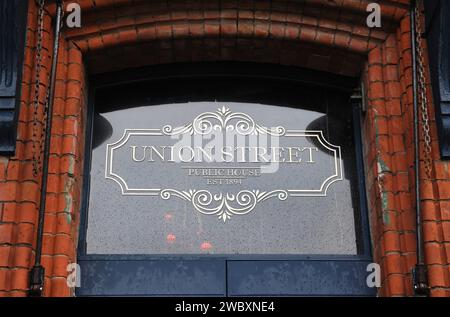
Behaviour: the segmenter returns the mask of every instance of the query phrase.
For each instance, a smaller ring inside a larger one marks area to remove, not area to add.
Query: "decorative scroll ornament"
[[[165,189],[160,192],[160,197],[166,200],[174,196],[181,198],[192,203],[193,207],[199,212],[206,215],[216,215],[225,222],[226,220],[230,219],[232,215],[243,215],[252,211],[258,203],[268,199],[272,197],[276,197],[280,200],[286,200],[288,196],[287,190],[274,190],[269,192],[256,190],[243,190],[235,194],[221,194],[223,193],[213,194],[207,190],[198,190],[180,191],[172,189]]]
[[[204,135],[210,134],[214,131],[225,132],[232,132],[234,131],[242,135],[256,135],[261,133],[276,136],[283,136],[286,131],[284,127],[280,126],[269,128],[258,125],[254,121],[249,115],[241,112],[233,112],[228,108],[223,106],[215,112],[205,112],[196,117],[193,122],[180,127],[173,128],[171,125],[165,125],[162,130],[165,135],[191,134]]]

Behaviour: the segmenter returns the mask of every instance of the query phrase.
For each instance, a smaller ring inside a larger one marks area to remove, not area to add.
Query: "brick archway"
[[[385,30],[393,31],[400,18],[405,15],[405,7],[400,5],[383,7],[385,26],[382,31],[365,27],[366,4],[363,2],[343,5],[343,1],[300,1],[169,1],[136,1],[103,1],[93,6],[86,1],[81,1],[83,12],[83,28],[67,31],[66,39],[76,45],[87,58],[87,64],[91,73],[143,65],[191,61],[222,60],[268,62],[301,66],[342,74],[355,76],[359,74],[366,53],[384,41],[388,35]]]
[[[44,235],[43,263],[46,269],[45,296],[70,296],[74,291],[66,286],[68,263],[75,262],[82,179],[84,127],[89,75],[147,65],[195,61],[251,61],[300,66],[354,77],[361,76],[367,89],[368,110],[364,122],[364,149],[374,258],[382,266],[382,286],[378,294],[385,296],[412,295],[411,270],[415,263],[415,224],[413,168],[411,61],[410,54],[410,31],[407,0],[381,1],[383,26],[382,30],[366,28],[365,24],[367,0],[351,1],[336,0],[282,1],[221,0],[216,1],[179,0],[175,1],[79,0],[82,10],[82,29],[64,30],[58,64],[49,182]],[[0,294],[24,296],[28,285],[28,269],[33,263],[38,200],[39,178],[31,174],[32,142],[32,94],[36,21],[36,2],[30,0],[26,52],[22,90],[22,103],[16,156],[0,162],[0,179],[3,164],[6,182],[0,184],[0,201],[4,201],[3,206],[1,239],[9,245],[1,248],[4,269],[0,269]],[[444,243],[450,229],[440,221],[448,210],[448,188],[436,181],[432,184],[424,183],[425,231],[426,251],[432,295],[449,295],[449,252]],[[48,54],[43,72],[49,70],[52,40],[50,19],[47,15],[45,22],[47,32],[44,48]],[[444,168],[434,143],[435,173]],[[55,10],[53,3],[47,7],[50,16]],[[433,136],[436,141],[436,129],[433,124]]]

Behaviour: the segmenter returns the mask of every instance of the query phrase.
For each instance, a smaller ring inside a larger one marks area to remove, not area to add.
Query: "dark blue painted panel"
[[[306,261],[228,261],[228,294],[231,296],[245,296],[249,295],[264,296],[286,296],[290,295],[309,296],[375,296],[376,289],[366,287],[366,278],[369,273],[365,271],[369,261],[314,261],[308,260]]]
[[[12,155],[15,151],[17,123],[20,103],[20,87],[25,40],[27,12],[27,0],[0,0],[0,154],[7,155]]]
[[[424,2],[426,22],[427,27],[425,31],[428,49],[430,68],[430,72],[435,110],[437,131],[438,130],[440,150],[442,159],[450,159],[450,34],[448,31],[450,27],[450,1],[428,0]]]
[[[77,296],[116,296],[181,295],[207,295],[224,296],[226,292],[226,266],[224,260],[206,260],[115,260],[111,261],[105,260],[78,261],[81,267],[81,288],[77,288]]]

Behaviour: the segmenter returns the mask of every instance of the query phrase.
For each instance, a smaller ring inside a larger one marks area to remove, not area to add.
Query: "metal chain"
[[[50,91],[49,86],[50,72],[47,70],[48,76],[46,94],[43,103],[43,117],[41,123],[38,118],[40,101],[40,93],[42,62],[43,39],[45,4],[45,0],[38,0],[38,14],[37,35],[37,39],[35,55],[35,63],[36,67],[34,85],[34,100],[33,104],[34,108],[33,119],[33,130],[32,147],[33,175],[37,176],[41,169],[41,158],[44,144],[43,140],[45,135],[46,129],[45,123],[46,121],[48,104],[49,94]],[[38,127],[39,122],[42,128]]]
[[[429,118],[426,79],[425,57],[423,53],[422,22],[422,15],[421,13],[422,1],[418,0],[415,7],[416,37],[416,41],[417,45],[416,49],[418,58],[417,59],[418,63],[417,67],[418,71],[418,88],[419,96],[418,96],[421,114],[421,130],[424,143],[423,152],[424,150],[424,158],[425,170],[427,178],[431,179],[432,163],[432,146],[431,142]]]

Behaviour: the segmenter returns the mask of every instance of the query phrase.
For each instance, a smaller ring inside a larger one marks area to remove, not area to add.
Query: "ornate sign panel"
[[[326,110],[332,106],[309,107],[313,110],[250,103],[228,102],[190,102],[188,103],[108,108],[94,117],[93,143],[91,163],[87,240],[88,254],[307,254],[357,254],[354,209],[358,204],[352,128],[347,115]]]
[[[201,113],[190,122],[178,127],[166,124],[159,128],[137,129],[125,129],[122,137],[114,143],[107,144],[105,171],[105,177],[117,182],[123,195],[141,195],[156,196],[165,200],[177,198],[190,202],[194,210],[205,215],[216,215],[225,222],[234,215],[244,215],[256,209],[258,205],[269,199],[276,199],[280,201],[303,196],[326,196],[328,188],[335,182],[342,180],[341,151],[340,147],[330,143],[324,138],[323,131],[291,129],[283,126],[269,127],[261,125],[249,115],[243,112],[235,112],[225,105],[216,110]],[[154,178],[156,168],[162,171],[166,169],[178,170],[176,177],[188,179],[192,186],[185,188],[176,187],[173,183]],[[289,176],[294,174],[297,181],[294,188],[279,186],[284,183],[276,179]],[[259,182],[249,181],[258,179],[264,175],[274,178],[267,186],[261,187]]]

